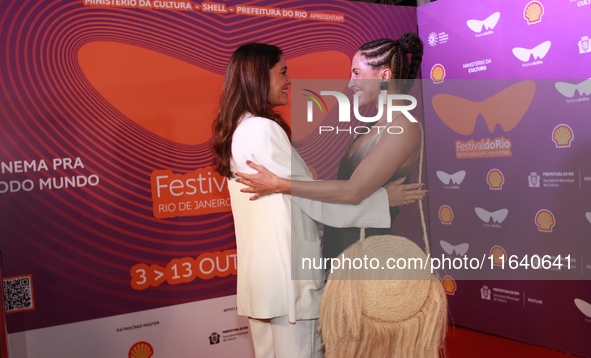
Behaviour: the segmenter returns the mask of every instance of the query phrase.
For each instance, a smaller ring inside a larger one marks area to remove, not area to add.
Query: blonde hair
[[[426,276],[422,272],[410,270],[396,270],[396,273],[388,272],[389,277],[402,278],[395,280],[374,278],[385,277],[382,270],[365,271],[340,269],[331,274],[325,288],[321,308],[319,329],[322,334],[326,358],[438,357],[444,343],[447,326],[447,299],[442,284],[435,275]],[[372,237],[351,246],[342,254],[352,259],[356,257],[370,256],[368,250],[385,257],[417,257],[417,249],[426,257],[423,251],[408,239],[402,237],[389,235]],[[363,276],[370,280],[362,280]]]

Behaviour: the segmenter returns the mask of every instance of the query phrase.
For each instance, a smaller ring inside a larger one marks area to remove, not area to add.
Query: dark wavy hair
[[[270,71],[280,60],[283,51],[276,46],[258,43],[251,43],[240,46],[233,54],[226,70],[224,83],[220,100],[219,112],[213,123],[213,132],[212,149],[216,163],[215,170],[225,177],[233,177],[230,167],[232,137],[237,127],[240,118],[247,113],[274,121],[281,126],[289,137],[291,136],[290,128],[280,115],[276,112],[268,101],[268,96],[270,89]]]
[[[408,93],[412,87],[420,69],[423,53],[423,43],[416,33],[405,33],[399,40],[395,40],[388,38],[377,39],[369,42],[361,46],[358,50],[364,58],[366,63],[376,69],[386,66],[392,71],[396,86],[403,93]],[[412,54],[409,62],[407,54]]]

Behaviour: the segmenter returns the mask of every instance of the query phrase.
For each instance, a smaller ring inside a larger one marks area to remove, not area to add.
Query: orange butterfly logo
[[[482,113],[491,134],[498,123],[505,132],[511,131],[518,124],[525,114],[534,98],[536,87],[534,81],[526,80],[515,84],[506,88],[485,100],[480,102],[474,102],[457,96],[446,94],[437,94],[432,99],[432,104],[436,113],[447,126],[459,134],[466,135],[473,133],[478,115]]]
[[[109,41],[97,41],[83,45],[78,54],[78,60],[82,71],[90,83],[106,101],[125,116],[145,129],[161,137],[179,143],[193,145],[207,142],[212,136],[211,124],[217,114],[224,77],[222,73],[215,73],[209,70],[159,52],[128,44]],[[324,51],[299,56],[288,60],[291,78],[339,79],[349,72],[350,60],[345,54],[337,51]],[[286,121],[291,123],[291,103],[279,110]],[[298,131],[298,137],[292,139],[297,141],[315,129],[311,127]]]

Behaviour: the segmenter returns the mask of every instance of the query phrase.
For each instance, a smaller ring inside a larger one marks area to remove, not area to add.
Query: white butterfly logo
[[[588,303],[581,299],[575,298],[574,301],[575,304],[580,311],[586,316],[590,318],[591,318],[591,304]]]
[[[544,58],[548,52],[551,46],[551,41],[545,41],[532,49],[528,49],[517,47],[512,49],[512,51],[516,58],[517,58],[523,62],[528,62],[532,54],[535,60]]]
[[[443,249],[448,255],[451,255],[455,252],[459,256],[464,256],[469,248],[469,244],[468,243],[464,243],[454,246],[449,243],[445,241],[441,240],[440,244]]]
[[[482,30],[483,25],[486,30],[494,29],[494,28],[498,22],[500,17],[500,12],[495,12],[487,18],[486,19],[481,21],[472,19],[467,21],[467,25],[472,31],[476,33],[480,33]]]
[[[477,207],[476,206],[475,211],[477,215],[483,222],[488,223],[492,217],[494,223],[498,223],[499,224],[503,222],[507,216],[508,214],[508,209],[504,208],[491,213],[484,209]]]
[[[587,212],[585,215],[588,221],[591,223],[591,212]]]
[[[449,184],[451,182],[456,185],[462,184],[461,183],[465,177],[466,173],[466,171],[462,170],[450,175],[442,171],[437,171],[436,174],[439,179],[445,184]]]
[[[572,98],[575,94],[577,90],[581,96],[591,94],[591,78],[581,82],[577,85],[564,82],[555,82],[555,86],[559,93],[560,93],[566,97]]]

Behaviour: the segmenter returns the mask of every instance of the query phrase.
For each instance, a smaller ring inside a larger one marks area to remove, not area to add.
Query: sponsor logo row
[[[482,19],[477,19],[471,18],[466,21],[466,32],[468,29],[473,32],[476,38],[495,34],[494,31],[501,19],[501,11],[497,11]],[[523,20],[528,25],[533,25],[541,23],[545,12],[544,4],[540,1],[530,1],[523,9]],[[428,36],[427,43],[432,47],[444,44],[449,40],[449,35],[444,32],[431,32]],[[580,6],[591,5],[591,0],[581,0],[576,2]],[[520,11],[516,7],[513,11]],[[575,2],[577,0],[570,0],[571,2]]]
[[[462,243],[455,246],[443,240],[440,240],[440,244],[444,252],[451,256],[451,255],[455,255],[461,257],[467,254],[468,250],[470,246],[469,243]],[[507,259],[508,255],[504,248],[498,245],[494,245],[489,251],[489,256],[493,257],[492,261],[495,266],[501,266]]]
[[[522,61],[522,67],[528,67],[543,64],[543,58],[547,55],[551,48],[552,44],[551,40],[545,40],[531,48],[527,47],[515,47],[511,49],[511,52],[517,60]],[[504,16],[499,10],[492,13],[483,19],[478,19],[470,18],[466,20],[464,30],[468,33],[474,33],[475,38],[485,37],[494,34],[494,29],[502,25]],[[531,1],[522,10],[524,22],[528,25],[535,25],[541,23],[544,15],[546,11],[541,1]],[[591,39],[589,35],[582,33],[578,41],[572,44],[572,50],[576,51],[580,54],[586,54],[591,53]],[[445,44],[449,41],[449,34],[442,32],[438,32],[432,31],[427,37],[427,43],[432,47]],[[493,61],[489,58],[462,65],[464,69],[467,69],[468,73],[473,73],[488,70],[487,66]],[[431,76],[435,83],[441,82],[445,74],[445,69],[441,64],[437,64],[432,67]],[[576,2],[579,7],[591,4],[591,0],[571,0],[571,2]],[[516,8],[504,11],[522,11]]]
[[[548,172],[532,172],[528,176],[521,181],[521,184],[526,185],[530,188],[551,187],[558,187],[571,184],[576,184],[578,180],[581,187],[583,182],[591,182],[591,176],[586,176],[577,178],[574,171],[566,171],[560,172],[556,171]],[[439,170],[435,174],[442,184],[444,189],[460,189],[463,182],[466,177],[466,170],[461,170],[452,174]],[[485,182],[490,190],[502,190],[503,186],[506,182],[505,176],[500,169],[494,168],[489,170],[485,177],[483,178]]]
[[[507,207],[492,211],[479,207],[475,207],[474,211],[476,215],[483,223],[483,227],[497,228],[501,228],[501,224],[505,221],[509,214]],[[539,232],[552,232],[557,222],[555,215],[549,209],[539,209],[534,216],[533,222],[537,227]],[[438,214],[441,224],[446,225],[451,225],[455,216],[453,209],[448,205],[443,205],[438,209]],[[584,214],[586,218],[591,224],[591,212],[588,212]]]
[[[513,143],[511,139],[502,136],[493,138],[488,137],[478,140],[470,139],[466,141],[458,140],[455,141],[455,150],[457,159],[481,158],[496,157],[509,157],[513,155],[512,149]],[[574,130],[568,124],[559,124],[553,128],[549,136],[556,148],[570,148],[575,136]],[[444,121],[449,127],[450,123]],[[459,125],[465,125],[465,122]],[[451,124],[455,126],[455,122]]]
[[[482,300],[489,301],[494,301],[504,303],[511,301],[516,302],[521,302],[531,304],[543,305],[545,301],[541,298],[525,297],[525,292],[521,292],[510,289],[508,289],[483,285],[477,294]],[[591,303],[588,302],[580,298],[574,298],[573,303],[585,318],[585,321],[591,323]],[[441,281],[447,295],[454,296],[458,288],[458,284],[452,276],[446,274]]]
[[[497,11],[483,19],[468,19],[466,22],[467,27],[466,32],[469,28],[475,35],[475,37],[481,37],[494,34],[494,30],[501,18],[501,12]],[[542,22],[542,17],[545,11],[542,3],[538,1],[532,1],[526,5],[523,11],[523,18],[528,25],[533,25]],[[432,47],[444,44],[448,41],[449,35],[444,32],[431,32],[428,36],[427,43]]]

